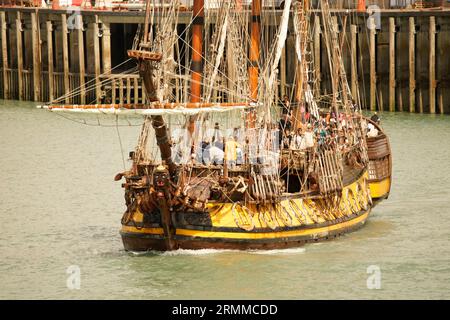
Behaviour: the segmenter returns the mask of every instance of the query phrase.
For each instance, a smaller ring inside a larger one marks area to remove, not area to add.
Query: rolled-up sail
[[[161,103],[157,102],[149,105],[137,104],[106,104],[84,105],[38,105],[37,108],[46,109],[52,111],[67,112],[90,113],[115,114],[131,114],[154,115],[167,115],[174,114],[191,115],[203,113],[218,112],[225,112],[246,109],[256,107],[256,104],[252,103]]]

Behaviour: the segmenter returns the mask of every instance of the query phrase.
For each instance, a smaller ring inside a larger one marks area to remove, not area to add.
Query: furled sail
[[[282,51],[285,45],[287,34],[288,29],[289,19],[291,4],[291,0],[285,0],[284,7],[281,21],[275,53],[275,57],[271,63],[271,68],[269,80],[268,85],[269,88],[272,88],[276,79],[278,72],[277,73],[278,64],[282,55]]]
[[[192,115],[204,113],[219,113],[252,108],[258,105],[254,103],[199,103],[160,103],[156,102],[148,105],[120,104],[98,105],[40,105],[36,108],[51,110],[49,111],[64,112],[87,113],[95,113],[121,115],[135,114],[148,115]]]

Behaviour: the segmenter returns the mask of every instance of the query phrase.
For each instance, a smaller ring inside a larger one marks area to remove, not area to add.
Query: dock
[[[42,102],[50,102],[64,95],[63,103],[70,104],[108,103],[117,104],[142,104],[144,95],[138,74],[122,74],[133,62],[120,65],[127,60],[127,50],[131,47],[138,24],[144,22],[144,12],[135,10],[82,10],[8,6],[0,6],[0,17],[1,62],[0,69],[0,98]],[[450,114],[450,8],[433,9],[383,9],[378,12],[379,17],[352,9],[336,9],[332,11],[336,32],[345,36],[341,38],[345,68],[351,89],[355,94],[359,91],[362,107],[374,111],[399,111],[415,113]],[[314,71],[319,86],[325,92],[331,93],[331,85],[320,26],[320,16],[311,20],[314,27],[313,56],[317,67]],[[288,35],[280,64],[278,84],[280,96],[291,93],[295,81],[293,72],[295,64],[295,42],[292,28]],[[192,11],[186,10],[180,13],[178,30],[182,33],[192,18]],[[191,51],[186,47],[177,50],[184,54],[176,57],[189,69]],[[278,11],[274,18],[262,20],[275,28],[282,11]],[[102,86],[102,80],[113,79],[107,86]],[[88,91],[84,89],[94,85],[96,89]],[[186,41],[189,41],[189,32],[185,32]],[[79,94],[70,94],[75,89]]]

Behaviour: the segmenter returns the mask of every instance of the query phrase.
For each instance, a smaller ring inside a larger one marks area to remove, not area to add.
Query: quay
[[[68,7],[57,9],[19,6],[3,1],[0,7],[0,42],[1,48],[0,79],[0,98],[45,102],[64,96],[63,104],[85,104],[106,102],[116,104],[142,104],[144,95],[138,73],[126,74],[122,73],[133,66],[132,62],[122,63],[128,59],[126,50],[131,47],[138,24],[144,22],[145,11],[125,7],[101,9]],[[416,113],[450,114],[450,8],[445,7],[413,9],[381,9],[375,13],[361,12],[355,9],[332,9],[332,18],[335,31],[341,40],[344,63],[352,91],[356,94],[359,85],[360,99],[363,107],[373,111],[400,111]],[[317,66],[314,72],[319,86],[326,92],[332,92],[322,35],[320,31],[321,22],[319,14],[310,21],[315,26],[311,53]],[[280,96],[291,93],[295,81],[293,72],[295,64],[295,36],[291,27],[288,35],[279,68],[278,91]],[[177,28],[186,40],[175,49],[177,59],[189,70],[191,62],[191,49],[185,44],[190,42],[189,24],[193,16],[189,7],[181,10]],[[282,11],[277,10],[271,19],[263,19],[262,23],[271,26],[276,26]],[[71,91],[78,88],[80,95],[70,95]],[[112,79],[106,87],[102,85],[104,79]],[[94,90],[83,90],[88,87]]]

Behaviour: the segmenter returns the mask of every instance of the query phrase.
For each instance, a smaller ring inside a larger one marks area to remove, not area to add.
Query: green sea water
[[[0,100],[0,298],[5,299],[357,299],[450,299],[450,117],[395,113],[381,113],[382,123],[391,140],[394,161],[392,195],[374,209],[366,226],[358,231],[329,242],[307,245],[298,249],[244,252],[208,250],[134,255],[124,251],[119,234],[121,215],[125,208],[120,182],[113,182],[114,175],[123,170],[123,159],[135,145],[139,131],[140,118],[123,119],[117,129],[113,117],[89,116],[86,126],[82,116],[67,115],[70,120],[51,112],[36,109],[34,104]],[[370,270],[378,270],[380,289],[373,288]],[[79,270],[79,284],[67,271]]]

